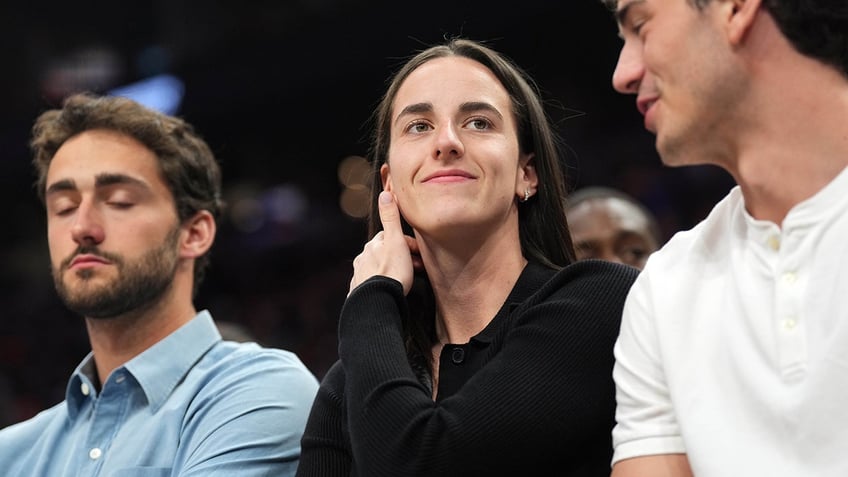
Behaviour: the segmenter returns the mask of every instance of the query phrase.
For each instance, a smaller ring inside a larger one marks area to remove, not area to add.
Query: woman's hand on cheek
[[[365,246],[363,250],[354,260],[354,273],[350,285],[349,293],[357,286],[373,276],[380,275],[395,279],[402,284],[404,295],[408,293],[412,285],[413,277],[413,269],[423,269],[415,237],[404,235],[401,224],[401,220],[397,204],[392,192],[382,191],[379,197],[379,213],[383,229],[372,238]]]

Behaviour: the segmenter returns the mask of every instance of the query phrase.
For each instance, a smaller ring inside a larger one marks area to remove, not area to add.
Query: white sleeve
[[[629,293],[624,306],[621,328],[614,350],[616,361],[613,372],[616,388],[616,425],[613,430],[614,455],[612,463],[629,458],[649,455],[682,453],[686,452],[671,399],[663,363],[663,358],[656,328],[656,316],[652,301],[650,271],[647,267],[637,279]]]

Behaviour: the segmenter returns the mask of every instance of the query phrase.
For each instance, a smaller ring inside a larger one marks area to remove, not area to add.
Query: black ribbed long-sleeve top
[[[400,282],[384,277],[372,277],[352,292],[342,310],[339,327],[339,359],[324,376],[303,437],[298,476],[470,476],[517,475],[609,476],[612,449],[610,435],[614,422],[613,350],[625,298],[639,271],[632,267],[587,259],[556,271],[531,262],[526,266],[503,306],[487,327],[466,344],[446,344],[441,352],[437,400],[416,375],[406,356],[400,318],[407,309]]]

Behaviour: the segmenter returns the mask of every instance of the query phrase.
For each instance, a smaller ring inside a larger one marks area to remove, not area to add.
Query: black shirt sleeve
[[[399,282],[385,277],[375,277],[363,283],[349,297],[342,311],[339,332],[339,362],[323,381],[304,438],[304,454],[298,475],[410,476],[415,475],[547,475],[547,469],[554,469],[554,475],[609,475],[610,433],[614,423],[613,345],[616,338],[625,297],[638,271],[634,268],[597,261],[583,261],[564,268],[515,309],[495,336],[489,361],[452,396],[434,403],[428,390],[420,384],[406,358],[401,329],[401,317],[406,305]],[[315,473],[318,452],[322,454],[320,466],[327,469],[349,452],[351,473]]]

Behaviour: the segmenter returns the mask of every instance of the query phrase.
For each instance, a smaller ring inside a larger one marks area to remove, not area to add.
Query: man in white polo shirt
[[[656,134],[656,146],[665,165],[714,164],[727,170],[738,184],[698,226],[676,235],[651,258],[630,292],[616,349],[617,423],[614,432],[613,476],[770,476],[848,476],[848,269],[848,4],[840,0],[605,0],[615,11],[624,43],[612,81],[617,91],[634,95],[647,129]]]

